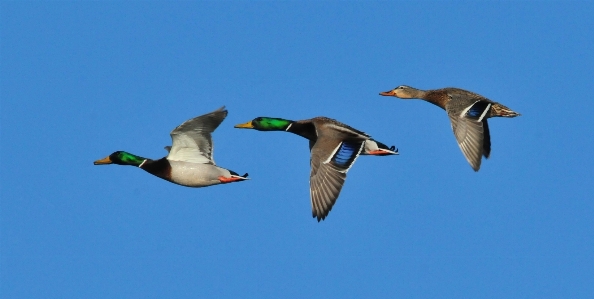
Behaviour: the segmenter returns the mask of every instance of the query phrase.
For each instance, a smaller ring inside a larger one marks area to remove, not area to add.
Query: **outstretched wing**
[[[475,171],[480,170],[481,160],[482,156],[488,157],[490,153],[490,142],[486,115],[491,107],[492,103],[487,101],[480,100],[467,103],[463,103],[466,105],[446,105],[446,110],[450,119],[453,131],[459,146],[468,162]]]
[[[310,194],[312,209],[312,216],[317,218],[318,221],[323,220],[331,210],[339,195],[346,178],[346,173],[353,164],[360,153],[363,147],[365,140],[357,140],[341,141],[337,139],[318,138],[317,142],[313,146],[311,150],[311,155]]]
[[[213,157],[213,144],[211,134],[221,123],[224,120],[228,113],[224,106],[217,110],[207,114],[193,118],[183,123],[177,127],[170,133],[172,140],[172,145],[166,159],[176,161],[181,161],[205,164],[215,164]]]

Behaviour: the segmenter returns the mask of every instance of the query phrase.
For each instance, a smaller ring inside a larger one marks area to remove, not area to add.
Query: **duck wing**
[[[450,119],[453,131],[459,146],[468,162],[475,171],[480,170],[481,160],[482,156],[488,157],[490,153],[490,135],[488,129],[487,118],[487,114],[491,108],[493,102],[483,99],[464,99],[454,100],[454,97],[446,106],[446,110]]]
[[[310,196],[312,208],[312,216],[317,218],[318,221],[325,219],[332,208],[338,197],[345,181],[347,172],[360,154],[366,141],[369,137],[360,131],[354,130],[350,130],[350,127],[337,126],[338,122],[325,122],[316,124],[318,135],[317,139],[311,147],[311,157],[310,162],[311,166],[310,181]]]
[[[207,114],[190,119],[186,121],[177,127],[170,133],[172,140],[172,145],[167,156],[167,160],[206,164],[216,165],[213,158],[213,144],[211,134],[222,122],[228,113],[224,106],[217,110]]]
[[[346,173],[359,155],[364,144],[364,140],[354,141],[341,141],[318,139],[311,152],[310,196],[312,208],[312,216],[317,218],[319,221],[325,218],[328,214],[337,200],[346,178]],[[334,150],[329,152],[327,148],[331,148]]]

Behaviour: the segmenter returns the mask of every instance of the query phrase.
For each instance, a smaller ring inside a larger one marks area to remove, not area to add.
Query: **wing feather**
[[[310,188],[312,211],[312,215],[318,219],[318,221],[325,219],[335,203],[340,193],[346,178],[346,174],[357,158],[359,156],[366,139],[343,141],[339,139],[325,138],[318,138],[311,151],[311,161]]]
[[[457,115],[449,114],[453,131],[459,146],[468,162],[476,172],[480,169],[482,154],[483,156],[483,122],[487,121],[477,121]]]
[[[450,95],[452,99],[446,106],[446,110],[450,119],[453,131],[457,141],[465,157],[474,170],[478,171],[480,168],[482,156],[489,157],[491,149],[490,134],[487,121],[493,102],[481,96],[475,94],[471,97],[464,97],[458,94]]]
[[[193,118],[183,123],[177,127],[170,133],[172,140],[172,145],[167,158],[169,160],[215,165],[213,157],[213,143],[211,133],[220,125],[229,112],[223,106],[215,111],[204,115]]]

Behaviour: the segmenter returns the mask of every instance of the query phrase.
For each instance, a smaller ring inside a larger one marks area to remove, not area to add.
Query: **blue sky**
[[[0,292],[2,298],[590,298],[594,291],[594,208],[592,118],[594,110],[588,90],[593,84],[594,54],[594,4],[583,2],[128,2],[0,2],[1,147]],[[340,120],[400,149],[400,156],[359,158],[350,171],[339,200],[326,220],[319,223],[311,217],[309,198],[309,154],[306,140],[292,134],[233,129],[234,125],[259,116],[281,117],[294,120],[325,116]],[[164,156],[171,129],[188,119],[214,110],[225,104],[230,114],[214,134],[216,163],[239,173],[250,172],[251,181],[196,189],[171,184],[130,166],[94,166],[92,162],[119,149],[154,159]],[[470,168],[456,144],[446,113],[428,103],[382,97],[377,94],[403,84],[425,89],[453,86],[471,90],[522,113],[517,119],[491,119],[492,154],[477,174]]]

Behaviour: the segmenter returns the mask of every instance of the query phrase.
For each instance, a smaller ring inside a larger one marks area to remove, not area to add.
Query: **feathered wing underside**
[[[310,194],[312,209],[312,216],[317,218],[319,221],[324,219],[331,210],[339,195],[345,180],[347,172],[361,152],[365,140],[355,140],[343,141],[332,139],[319,139],[311,150],[311,155]]]
[[[172,140],[172,144],[167,159],[174,161],[181,161],[194,163],[209,164],[215,165],[213,157],[213,144],[211,134],[221,123],[224,120],[228,113],[224,106],[217,110],[207,114],[193,118],[183,123],[177,127],[170,133]]]
[[[446,106],[446,110],[450,119],[453,131],[459,146],[468,162],[475,171],[480,170],[481,160],[482,156],[488,157],[490,153],[490,139],[486,115],[491,107],[492,103],[480,100],[463,107],[458,105],[450,107]]]
[[[490,157],[491,147],[490,135],[488,123],[486,119],[483,122],[483,155],[486,159]]]

